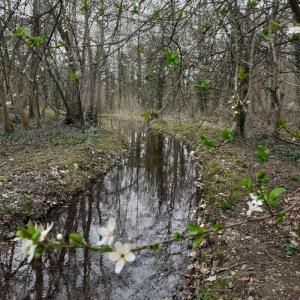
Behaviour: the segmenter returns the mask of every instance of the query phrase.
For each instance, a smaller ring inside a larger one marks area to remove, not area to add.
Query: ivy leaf
[[[283,249],[288,256],[293,256],[298,250],[298,249],[295,245],[291,244],[284,244],[283,247]]]
[[[281,129],[286,129],[287,127],[286,122],[283,118],[279,118],[278,120],[278,124]]]
[[[224,17],[227,16],[227,15],[229,12],[228,8],[224,6],[219,10],[219,14]]]
[[[160,19],[161,15],[161,11],[158,9],[156,10],[154,10],[153,14],[152,14],[154,18],[159,19]]]
[[[263,28],[265,29],[262,29],[259,35],[264,38],[267,38],[269,34],[269,32],[268,28]]]
[[[285,217],[285,213],[282,211],[280,211],[276,213],[276,219],[277,223],[281,224],[282,223],[283,223]]]
[[[255,9],[257,6],[259,2],[260,1],[254,0],[249,0],[247,3],[247,8],[250,9]]]
[[[240,66],[238,72],[238,78],[240,82],[241,80],[241,82],[245,80],[247,76],[247,74],[246,70],[244,66]]]

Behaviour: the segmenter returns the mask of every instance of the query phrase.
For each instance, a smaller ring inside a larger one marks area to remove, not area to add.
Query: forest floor
[[[11,134],[0,133],[0,239],[12,237],[17,226],[25,222],[30,218],[38,219],[44,217],[51,208],[61,206],[86,187],[89,181],[106,173],[109,168],[113,166],[126,148],[124,136],[104,125],[98,128],[89,127],[83,128],[62,125],[51,122],[39,130],[35,129],[23,130],[19,127]]]
[[[217,234],[207,237],[198,250],[190,253],[191,261],[186,272],[187,282],[186,289],[186,299],[210,300],[217,299],[242,299],[253,300],[257,299],[296,300],[300,299],[300,255],[299,247],[300,221],[299,206],[297,206],[286,215],[283,224],[278,224],[273,217],[262,221],[248,223],[244,225],[223,230]],[[264,168],[270,179],[269,187],[281,186],[287,190],[281,198],[284,208],[289,207],[295,200],[300,198],[300,152],[299,148],[276,141],[271,138],[262,137],[234,141],[223,146],[208,150],[199,144],[199,126],[185,123],[177,124],[160,120],[151,122],[151,127],[166,133],[173,134],[189,143],[195,151],[195,161],[201,169],[200,178],[195,179],[202,198],[198,208],[199,214],[199,222],[209,227],[216,221],[222,224],[233,224],[246,219],[247,201],[248,195],[245,189],[240,185],[240,179],[251,176],[255,181],[255,174],[261,168],[255,158],[255,143],[263,143],[270,148],[272,155]],[[200,131],[214,140],[220,140],[220,129],[214,127],[207,123]]]

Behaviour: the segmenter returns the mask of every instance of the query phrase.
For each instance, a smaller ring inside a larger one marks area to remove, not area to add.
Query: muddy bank
[[[287,245],[299,245],[300,223],[299,205],[287,214],[283,223],[279,225],[274,218],[225,230],[221,234],[208,237],[198,250],[194,252],[189,266],[186,271],[186,276],[190,278],[188,299],[206,300],[211,299],[291,299],[300,299],[300,276],[299,269],[300,259],[299,248],[291,255],[287,250]],[[191,149],[196,150],[196,159],[201,167],[197,185],[198,191],[203,196],[197,209],[200,222],[209,228],[213,222],[217,221],[223,224],[232,224],[245,220],[247,207],[247,194],[240,184],[240,179],[246,177],[254,178],[260,167],[255,158],[255,143],[263,142],[269,146],[274,154],[264,168],[270,179],[269,187],[282,186],[287,190],[285,194],[281,199],[283,208],[289,207],[300,195],[298,188],[300,183],[300,166],[293,160],[294,156],[289,155],[283,158],[283,153],[292,153],[295,149],[272,141],[248,139],[244,141],[238,140],[216,149],[208,150],[199,144],[199,136],[201,132],[218,142],[220,138],[220,130],[207,126],[199,131],[199,124],[177,124],[160,120],[152,123],[152,127],[156,130],[174,135],[183,139],[191,145]]]
[[[25,222],[30,218],[38,219],[46,215],[51,208],[61,206],[85,188],[93,179],[102,175],[117,162],[126,147],[126,140],[125,136],[107,126],[78,128],[51,123],[38,130],[34,129],[26,130],[19,129],[10,135],[0,134],[0,240],[14,235],[14,231],[17,226]]]

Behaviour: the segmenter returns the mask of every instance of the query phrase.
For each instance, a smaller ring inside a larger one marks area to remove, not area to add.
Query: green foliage
[[[202,24],[203,32],[204,33],[208,32],[210,30],[211,26],[207,21]]]
[[[281,194],[285,192],[285,189],[281,187],[277,187],[272,190],[273,191],[262,192],[262,195],[266,203],[269,207],[274,208],[278,207],[278,199]]]
[[[213,148],[214,144],[214,142],[203,134],[201,134],[200,137],[200,143],[205,146],[209,149]]]
[[[86,244],[85,243],[83,236],[77,233],[70,233],[69,236],[69,240],[70,244],[76,247],[82,247]]]
[[[268,183],[268,177],[264,171],[260,171],[256,173],[256,177],[257,177],[259,183],[263,185],[267,183]]]
[[[242,186],[243,186],[249,190],[251,191],[253,186],[252,180],[249,178],[242,178],[240,182]]]
[[[221,9],[219,10],[219,14],[223,17],[227,16],[229,12],[228,8],[225,6],[221,7]]]
[[[246,70],[244,66],[240,66],[238,72],[238,80],[241,82],[245,80],[247,78],[247,74]]]
[[[160,250],[160,244],[153,244],[155,245],[150,245],[149,248],[150,250],[155,252]]]
[[[181,233],[177,231],[177,232],[174,233],[173,238],[175,241],[181,241],[183,237],[182,233]]]
[[[131,12],[133,15],[139,15],[139,9],[137,5],[134,5],[134,7]]]
[[[287,243],[288,244],[284,244],[283,247],[284,252],[289,256],[293,256],[298,250],[298,249],[295,245]]]
[[[214,233],[215,232],[216,233],[222,229],[222,225],[220,223],[216,222],[215,221],[212,225],[212,229]]]
[[[143,112],[142,111],[141,115],[144,119],[146,121],[150,119],[152,114],[152,111],[148,110],[147,110]]]
[[[271,30],[273,33],[277,31],[281,28],[281,25],[273,20],[271,20],[270,23]]]
[[[199,247],[201,243],[204,239],[203,235],[197,235],[197,236],[194,240],[192,244],[192,245],[194,249]]]
[[[278,121],[279,128],[284,129],[288,128],[287,127],[286,121],[282,118],[279,118]]]
[[[268,161],[270,154],[270,150],[266,147],[264,145],[258,144],[256,146],[256,156],[259,161],[259,162],[264,163]]]
[[[167,66],[170,66],[175,67],[180,63],[180,59],[178,54],[176,50],[172,51],[171,51],[168,49],[167,48],[164,52],[165,61]]]
[[[161,17],[161,11],[159,9],[155,9],[157,10],[154,10],[153,14],[152,14],[155,19],[160,19]]]
[[[205,92],[209,89],[210,85],[210,81],[208,80],[203,80],[199,81],[196,85],[196,88],[201,92]]]
[[[226,128],[222,131],[221,135],[224,140],[228,141],[232,141],[233,139],[233,130],[230,128]]]
[[[80,8],[81,11],[86,12],[89,10],[89,5],[88,0],[82,0]]]
[[[284,211],[280,211],[278,212],[277,212],[275,217],[276,217],[277,224],[278,223],[280,224],[283,223],[285,216],[285,215]]]
[[[262,29],[259,35],[264,38],[267,38],[269,34],[269,32],[268,28],[263,28],[265,29]]]
[[[39,47],[40,46],[44,43],[45,37],[42,33],[41,35],[30,37],[26,40],[26,44],[29,46]]]
[[[258,0],[248,0],[247,4],[247,8],[250,9],[255,9],[260,1]]]
[[[24,37],[28,36],[28,29],[24,27],[17,27],[13,33],[13,37],[16,38],[20,39],[22,38],[26,38]]]
[[[187,225],[188,233],[192,235],[200,234],[204,233],[205,229],[202,227],[196,224],[192,223],[188,223]]]
[[[78,71],[74,71],[76,72],[70,72],[68,75],[68,79],[71,81],[76,81],[80,79],[80,72]]]

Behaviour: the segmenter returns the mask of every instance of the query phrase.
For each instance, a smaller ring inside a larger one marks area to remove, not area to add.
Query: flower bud
[[[58,233],[56,237],[57,240],[60,241],[63,239],[63,235],[60,233]]]

